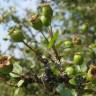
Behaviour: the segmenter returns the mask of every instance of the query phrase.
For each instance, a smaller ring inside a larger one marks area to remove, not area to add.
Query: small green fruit
[[[64,47],[69,48],[73,46],[73,43],[72,42],[67,40],[67,41],[64,42]]]
[[[41,31],[43,26],[42,27],[42,23],[40,17],[37,15],[33,15],[31,19],[32,25],[33,28],[37,30]]]
[[[46,16],[44,17],[52,18],[53,12],[53,11],[49,4],[42,4],[40,5],[41,9],[41,15]]]
[[[40,18],[42,22],[43,25],[45,26],[49,26],[51,22],[52,21],[48,18],[44,16],[41,16]]]
[[[24,38],[24,36],[21,29],[17,28],[10,28],[9,30],[9,34],[11,38],[14,42],[22,42]]]
[[[74,68],[70,66],[71,67],[67,67],[65,70],[65,73],[68,75],[73,75],[75,72]]]
[[[76,64],[77,64],[81,65],[83,62],[83,57],[79,52],[75,54],[73,59],[73,63]]]
[[[87,32],[88,30],[88,23],[84,23],[81,27],[81,31],[83,32]]]

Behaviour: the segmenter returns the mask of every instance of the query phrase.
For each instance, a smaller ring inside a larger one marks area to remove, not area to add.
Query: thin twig
[[[11,73],[19,76],[23,78],[25,78],[24,75],[22,75],[18,73],[12,71]]]
[[[25,45],[35,53],[38,52],[30,46],[24,41],[22,41],[24,45]]]
[[[49,53],[50,56],[48,57],[53,63],[57,64],[52,58],[51,54]],[[48,44],[49,42],[47,38],[44,34],[44,33],[40,31],[43,36],[47,42]],[[53,48],[56,55],[57,57],[58,55],[58,54],[56,49],[53,45],[54,48]],[[59,61],[60,63],[60,60]]]
[[[48,43],[49,43],[48,39],[46,37],[43,32],[40,31],[40,32],[43,36],[47,42]]]

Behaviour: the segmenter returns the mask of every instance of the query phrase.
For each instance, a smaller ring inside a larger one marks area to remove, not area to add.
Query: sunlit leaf
[[[48,48],[52,48],[53,45],[57,39],[59,34],[58,30],[57,32],[55,32],[53,36],[49,42],[48,47]]]

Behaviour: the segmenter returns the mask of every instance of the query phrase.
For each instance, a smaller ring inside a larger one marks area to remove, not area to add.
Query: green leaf
[[[18,62],[17,62],[13,64],[13,71],[12,72],[14,73],[10,73],[10,76],[16,78],[16,77],[20,77],[21,76],[17,74],[22,74],[22,68]],[[15,73],[16,73],[16,74],[15,75]]]
[[[80,68],[82,72],[86,72],[87,68],[87,65],[84,63],[80,65]]]
[[[14,93],[14,96],[18,96],[20,89],[21,88],[17,88]]]
[[[76,80],[72,78],[72,79],[69,80],[69,83],[73,85],[76,85]]]
[[[72,91],[70,89],[64,88],[66,87],[62,84],[58,84],[60,85],[56,88],[57,92],[61,95],[59,96],[73,96]]]
[[[60,75],[60,71],[58,69],[54,64],[52,67],[51,65],[51,69],[54,75],[59,76]]]
[[[56,44],[56,48],[60,48],[61,46],[64,42],[61,40],[57,43],[59,44]]]
[[[17,84],[18,87],[22,86],[22,85],[24,82],[24,80],[20,80]]]
[[[59,34],[58,30],[57,32],[55,32],[53,36],[49,42],[48,47],[48,48],[52,48],[53,45],[57,39]]]
[[[96,87],[96,80],[92,80],[92,85],[93,83]]]

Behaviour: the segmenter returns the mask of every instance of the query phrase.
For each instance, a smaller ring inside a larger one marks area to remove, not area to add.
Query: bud
[[[19,27],[15,26],[16,27],[11,27],[9,30],[9,35],[14,42],[22,42],[24,38],[24,36],[21,29]]]
[[[40,30],[41,32],[42,28],[42,23],[40,17],[37,15],[33,15],[30,21],[31,21],[32,25],[33,28],[37,30]]]

